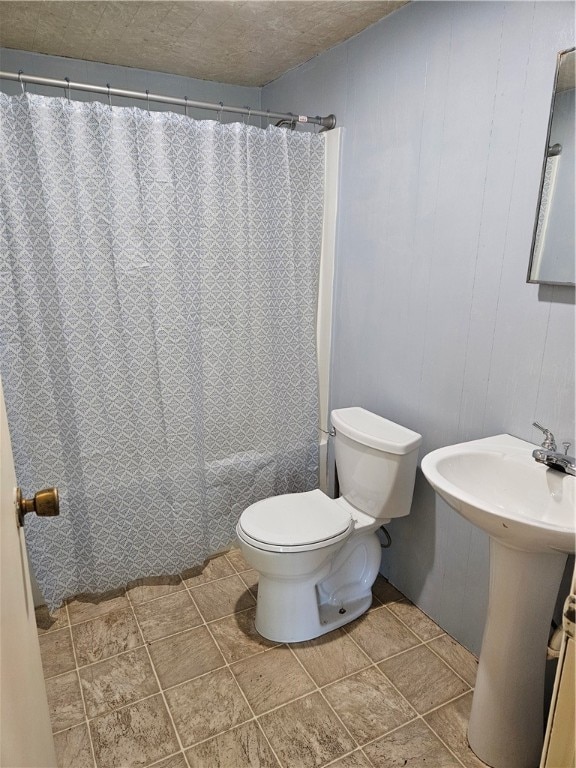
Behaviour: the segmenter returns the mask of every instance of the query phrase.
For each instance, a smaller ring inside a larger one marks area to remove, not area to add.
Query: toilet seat
[[[272,552],[298,552],[314,550],[333,544],[347,537],[354,527],[354,521],[347,510],[318,489],[310,492],[280,495],[257,502],[249,507],[242,513],[237,528],[238,535],[248,543],[260,549]]]

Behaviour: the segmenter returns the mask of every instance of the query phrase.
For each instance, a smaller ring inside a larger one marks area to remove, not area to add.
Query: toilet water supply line
[[[380,529],[383,533],[385,537],[385,543],[380,542],[382,548],[390,548],[392,541],[390,534],[383,524]],[[336,429],[332,426],[329,430],[325,430],[321,427],[319,427],[319,431],[329,437],[334,437],[336,434]]]

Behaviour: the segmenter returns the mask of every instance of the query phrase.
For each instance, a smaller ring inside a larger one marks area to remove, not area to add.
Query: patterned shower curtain
[[[317,485],[317,392],[315,330],[323,199],[323,138],[314,134],[189,119],[180,115],[25,94],[14,98],[0,94],[1,200],[1,366],[18,478],[26,495],[48,485],[60,486],[61,517],[49,519],[27,515],[26,532],[32,565],[49,606],[71,594],[110,589],[138,577],[179,572],[232,542],[237,518],[248,504],[274,494],[309,490]]]

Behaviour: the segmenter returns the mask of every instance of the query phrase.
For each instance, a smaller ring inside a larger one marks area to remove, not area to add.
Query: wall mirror
[[[555,84],[552,103],[532,245],[527,282],[532,283],[574,285],[576,276],[575,239],[575,48],[559,53],[557,64]]]

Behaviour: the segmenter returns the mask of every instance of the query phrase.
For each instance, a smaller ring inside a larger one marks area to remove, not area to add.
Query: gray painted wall
[[[55,56],[51,56],[4,48],[0,48],[0,69],[17,72],[21,70],[27,74],[59,79],[67,77],[72,81],[139,91],[155,93],[183,98],[187,96],[191,100],[215,103],[223,102],[227,106],[248,106],[260,110],[260,88],[229,85],[158,72]],[[61,89],[29,84],[27,88],[32,93],[62,97],[65,92]],[[107,96],[72,90],[71,97],[77,100],[99,100],[107,103]],[[10,94],[18,94],[21,89],[20,83],[0,79],[0,90]],[[112,97],[113,106],[136,106],[141,108],[147,106],[144,101]],[[188,115],[198,119],[216,119],[217,114],[210,111],[188,109]],[[151,102],[149,109],[161,111],[184,111],[177,107]],[[222,122],[238,121],[238,116],[222,113]],[[258,125],[258,119],[252,118],[249,122]]]
[[[559,440],[574,438],[574,289],[527,285],[526,279],[557,54],[574,44],[573,5],[568,2],[414,2],[347,42],[299,67],[263,89],[262,107],[320,114],[334,112],[344,129],[338,229],[331,407],[359,404],[424,434],[422,455],[439,446],[504,432],[537,442],[538,434],[530,425],[535,418],[551,428]],[[487,600],[489,556],[488,539],[438,499],[419,472],[411,515],[388,526],[394,543],[384,554],[383,571],[400,589],[471,650],[479,651]]]

